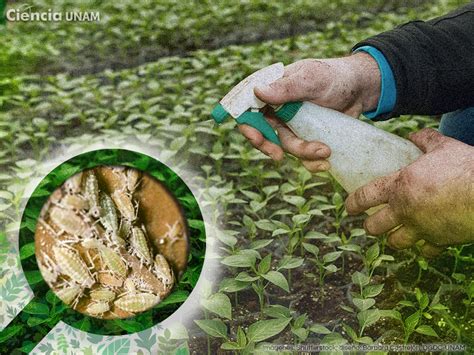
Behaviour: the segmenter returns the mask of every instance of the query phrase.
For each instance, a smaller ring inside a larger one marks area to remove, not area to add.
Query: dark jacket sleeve
[[[378,118],[386,119],[404,114],[440,114],[468,107],[474,106],[474,2],[446,15],[429,21],[413,21],[360,42],[353,49],[367,45],[375,47],[383,53],[391,67],[396,81],[397,99],[393,111]]]

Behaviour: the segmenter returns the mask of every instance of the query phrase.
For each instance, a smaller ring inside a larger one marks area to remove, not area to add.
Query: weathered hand
[[[392,248],[403,249],[411,247],[419,240],[425,240],[421,250],[424,255],[429,257],[437,255],[447,246],[474,242],[474,147],[444,136],[432,129],[424,129],[411,135],[409,139],[419,147],[425,154],[413,163],[391,175],[379,178],[360,188],[348,196],[346,203],[348,214],[358,214],[372,207],[388,204],[366,219],[364,226],[367,232],[372,235],[380,235],[389,231],[388,243]]]
[[[310,101],[319,105],[337,110],[356,118],[363,112],[374,109],[377,105],[380,89],[380,73],[376,62],[370,55],[363,53],[358,53],[342,58],[317,60],[309,59],[298,61],[286,67],[284,77],[265,87],[255,88],[255,95],[268,104],[278,105],[293,101]],[[294,155],[302,160],[305,167],[312,172],[327,170],[330,166],[327,160],[330,154],[330,148],[320,142],[310,142],[297,138],[285,124],[274,117],[267,115],[269,121],[278,132],[283,148],[266,140],[259,131],[249,126],[241,125],[239,129],[250,141],[257,148],[275,160],[283,159],[284,151]]]

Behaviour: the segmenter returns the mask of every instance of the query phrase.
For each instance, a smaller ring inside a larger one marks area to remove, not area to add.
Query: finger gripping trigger
[[[273,128],[264,117],[263,113],[259,112],[254,112],[248,111],[239,116],[236,120],[238,124],[245,124],[250,126],[260,131],[265,138],[275,144],[282,146],[278,136]]]

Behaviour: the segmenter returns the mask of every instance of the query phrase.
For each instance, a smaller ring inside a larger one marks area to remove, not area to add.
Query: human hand
[[[293,101],[309,101],[325,107],[334,109],[356,118],[363,112],[373,110],[377,106],[380,89],[380,73],[376,61],[369,55],[365,53],[357,53],[347,57],[332,59],[309,59],[298,61],[285,67],[284,77],[265,87],[255,87],[255,93],[257,97],[268,104],[277,105]],[[268,141],[263,136],[258,130],[246,125],[238,126],[241,132],[255,147],[275,160],[282,160],[285,151],[301,159],[305,167],[312,172],[322,171],[329,169],[330,165],[326,159],[330,156],[330,148],[321,142],[308,142],[299,138],[280,120],[273,116],[270,112],[266,112],[267,119],[278,133],[282,147]]]
[[[428,257],[436,256],[447,246],[474,242],[474,147],[444,136],[432,129],[423,129],[409,137],[425,154],[408,166],[390,175],[376,179],[350,194],[345,203],[348,214],[358,214],[370,208],[384,204],[388,204],[366,219],[364,225],[367,233],[378,236],[389,231],[388,244],[395,249],[407,249],[420,240],[426,241],[421,248],[421,253]]]

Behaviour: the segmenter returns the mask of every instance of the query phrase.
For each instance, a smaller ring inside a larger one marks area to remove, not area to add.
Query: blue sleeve
[[[367,112],[362,113],[369,119],[373,119],[382,114],[391,112],[395,106],[397,96],[397,92],[395,80],[392,69],[391,68],[383,53],[374,47],[370,46],[363,46],[356,49],[354,52],[362,51],[371,55],[376,61],[379,67],[381,75],[381,91],[377,107],[375,111]]]

